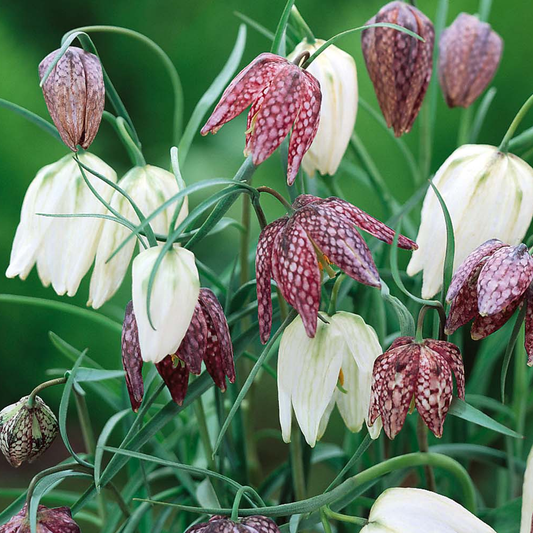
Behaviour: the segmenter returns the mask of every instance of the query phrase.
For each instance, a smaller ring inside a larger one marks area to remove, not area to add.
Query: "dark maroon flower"
[[[447,334],[451,334],[470,320],[475,319],[471,331],[471,338],[478,341],[501,328],[519,307],[526,303],[526,335],[525,346],[529,357],[528,364],[533,366],[533,306],[531,286],[533,279],[533,260],[526,245],[510,246],[493,238],[480,246],[469,255],[454,275],[447,294],[447,299],[451,304],[445,330]]]
[[[176,353],[169,355],[156,365],[157,369],[168,388],[174,401],[181,405],[186,395],[190,373],[200,375],[202,360],[215,383],[222,391],[226,391],[226,376],[232,384],[235,379],[233,352],[229,329],[223,310],[215,295],[210,289],[202,287],[192,320],[186,334]],[[143,362],[139,345],[137,327],[132,302],[127,305],[123,327],[122,342],[122,358],[126,376],[126,382],[132,408],[136,412],[141,404],[144,392],[142,373]]]
[[[439,81],[448,106],[452,108],[456,106],[469,107],[487,87],[493,78],[500,62],[503,48],[503,42],[500,36],[494,32],[489,24],[481,21],[476,17],[465,13],[460,13],[450,27],[443,31],[439,43],[439,56],[438,67]]]
[[[225,91],[212,114],[202,129],[201,134],[215,133],[225,124],[237,116],[251,105],[247,124],[245,154],[251,154],[254,165],[259,165],[269,157],[280,145],[292,128],[288,157],[287,180],[290,185],[294,182],[304,155],[310,147],[318,129],[322,96],[319,82],[310,73],[284,58],[270,53],[262,53],[237,75]]]
[[[413,398],[416,407],[424,422],[437,438],[442,436],[443,426],[452,399],[453,389],[452,371],[455,376],[459,398],[464,399],[465,389],[464,367],[459,349],[454,344],[444,341],[426,339],[419,343],[412,337],[400,337],[394,341],[389,350],[377,358],[374,365],[369,414],[369,424],[372,425],[380,415],[385,433],[392,440],[402,428]]]
[[[189,528],[185,533],[275,533],[280,533],[280,530],[274,521],[264,516],[256,515],[243,518],[237,523],[224,516],[216,515],[210,518],[208,522],[200,523]]]
[[[37,512],[37,525],[36,529],[37,533],[80,533],[80,528],[74,521],[71,515],[71,511],[68,507],[48,508],[39,504]],[[19,513],[12,517],[10,521],[3,525],[0,525],[0,533],[30,533],[31,529],[27,512],[27,506],[25,505]]]
[[[256,268],[258,311],[261,342],[266,343],[270,334],[272,318],[272,310],[270,280],[274,279],[283,296],[300,314],[309,337],[315,337],[320,301],[321,281],[321,267],[332,262],[348,275],[363,284],[376,287],[380,287],[380,278],[368,247],[355,226],[390,244],[394,238],[395,232],[384,224],[348,202],[335,197],[323,199],[310,195],[299,195],[292,205],[294,212],[279,219],[266,226],[260,234],[256,256]],[[400,234],[397,245],[406,249],[417,249],[417,244]]]
[[[369,28],[362,32],[362,50],[369,75],[373,84],[380,107],[388,126],[393,127],[396,137],[409,132],[417,116],[428,87],[432,72],[434,39],[434,28],[430,20],[418,9],[404,2],[394,1],[384,6],[367,24],[382,23],[392,23],[410,30],[423,38],[424,42],[395,29],[386,27]]]

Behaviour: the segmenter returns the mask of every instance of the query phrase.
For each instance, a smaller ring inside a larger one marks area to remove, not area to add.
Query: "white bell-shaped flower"
[[[520,533],[531,533],[533,530],[533,446],[527,459],[527,464],[523,484],[522,499],[521,518]]]

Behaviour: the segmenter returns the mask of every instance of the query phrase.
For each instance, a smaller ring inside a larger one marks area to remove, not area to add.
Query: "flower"
[[[514,245],[521,242],[533,218],[533,168],[516,156],[500,152],[496,147],[484,145],[464,145],[456,150],[439,169],[433,181],[445,201],[453,223],[455,243],[454,270],[458,267],[474,249],[489,239],[499,239]],[[431,299],[440,289],[442,285],[445,252],[446,229],[441,207],[433,190],[428,189],[423,206],[417,241],[419,248],[413,255],[406,271],[411,277],[423,269],[422,298]]]
[[[467,108],[477,99],[493,79],[501,58],[503,47],[503,42],[500,36],[494,31],[488,23],[480,21],[477,17],[464,13],[460,13],[450,27],[443,31],[439,43],[439,55],[438,66],[439,82],[449,108],[459,106]]]
[[[201,288],[193,316],[186,333],[176,352],[163,358],[156,366],[167,386],[174,401],[181,406],[186,394],[190,372],[200,375],[202,361],[217,386],[224,392],[226,388],[226,376],[232,384],[235,380],[233,349],[228,325],[221,306],[213,292],[206,288]],[[132,408],[136,413],[142,401],[144,392],[142,374],[143,357],[139,339],[137,323],[132,301],[126,307],[122,336],[122,360],[126,375],[126,382]]]
[[[256,255],[256,272],[259,325],[261,342],[266,343],[270,334],[272,319],[272,310],[270,280],[274,279],[284,298],[300,313],[308,336],[315,337],[320,299],[321,266],[333,263],[354,279],[366,285],[380,287],[380,278],[368,247],[354,226],[361,228],[381,240],[392,244],[394,231],[358,208],[343,200],[335,197],[323,199],[310,195],[300,195],[294,201],[292,214],[276,220],[264,228],[259,237]],[[399,235],[398,246],[408,249],[415,249],[418,245],[409,239]]]
[[[313,448],[324,433],[335,403],[347,427],[353,432],[359,432],[368,415],[372,372],[375,359],[382,352],[375,330],[366,324],[360,316],[345,312],[339,312],[327,318],[328,324],[320,322],[314,338],[308,338],[301,317],[297,317],[284,331],[281,340],[278,359],[278,390],[280,422],[284,442],[291,442],[292,409],[308,444]],[[373,438],[378,438],[381,427],[377,425],[369,430]]]
[[[233,119],[251,105],[247,125],[245,155],[252,154],[253,165],[259,165],[269,157],[279,146],[292,129],[288,153],[287,181],[290,186],[294,182],[304,155],[310,147],[317,132],[320,117],[321,95],[319,82],[310,73],[284,58],[270,53],[262,53],[238,74],[226,89],[212,114],[202,129],[201,134],[215,133],[226,123]]]
[[[83,277],[90,268],[95,256],[103,220],[95,218],[59,218],[40,216],[36,213],[53,214],[79,214],[83,213],[104,214],[107,210],[85,183],[76,162],[69,155],[56,162],[41,169],[28,188],[22,205],[21,216],[13,244],[10,261],[6,274],[9,279],[18,276],[24,281],[35,263],[42,283],[46,286],[52,285],[57,294],[62,295],[74,296]],[[78,156],[81,162],[112,181],[116,182],[116,175],[113,169],[96,156],[88,152]],[[111,187],[92,175],[87,175],[88,180],[94,188],[106,201],[110,199],[112,192]]]
[[[39,504],[37,511],[37,522],[36,533],[80,533],[79,527],[72,518],[71,511],[69,507],[48,508]],[[27,515],[27,505],[25,504],[21,511],[14,516],[5,524],[0,526],[0,533],[31,533],[29,517]]]
[[[374,503],[369,514],[369,524],[362,528],[360,533],[417,533],[424,531],[431,533],[496,533],[492,528],[483,522],[462,506],[449,498],[427,490],[412,488],[391,488],[383,492]]]
[[[149,279],[161,251],[160,247],[152,247],[141,252],[133,261],[132,278],[132,297],[138,329],[140,348],[143,360],[158,363],[168,355],[176,352],[186,333],[192,318],[199,294],[199,278],[193,253],[183,248],[174,248],[168,251],[161,261],[153,282],[151,293],[150,316],[148,316],[147,299]]]
[[[76,47],[70,46],[54,67],[42,87],[43,93],[48,110],[55,125],[64,143],[73,151],[77,151],[77,146],[87,149],[93,141],[98,131],[104,109],[105,99],[105,89],[102,68],[99,58],[95,55]],[[41,81],[59,51],[55,50],[45,57],[39,65],[39,74]]]
[[[24,462],[32,463],[49,448],[57,435],[59,428],[55,415],[39,396],[35,396],[30,406],[29,396],[25,396],[17,402],[6,407],[0,412],[0,449],[11,466],[18,467]]]
[[[210,518],[208,522],[199,523],[189,528],[185,533],[234,533],[237,531],[244,533],[280,533],[280,530],[274,521],[264,516],[258,515],[254,515],[243,518],[237,523],[221,515],[215,515]]]
[[[530,286],[533,280],[533,260],[526,245],[510,246],[496,239],[491,239],[475,249],[460,266],[454,275],[447,294],[447,301],[452,302],[446,324],[446,333],[451,334],[460,327],[475,318],[471,331],[471,338],[479,341],[502,327],[510,318],[516,309],[526,303],[527,308],[525,344],[528,355],[528,365],[533,367],[533,293]]]
[[[114,251],[129,234],[129,229],[124,226],[113,221],[103,221],[103,228],[96,254],[95,265],[91,279],[89,299],[88,304],[96,309],[100,307],[116,293],[123,280],[135,249],[135,240],[130,240],[108,263],[107,261]],[[180,191],[174,175],[166,170],[151,165],[134,167],[117,183],[134,201],[145,216],[150,215],[166,201]],[[116,191],[111,198],[111,206],[129,221],[136,225],[140,222],[133,208],[125,196]],[[164,210],[150,222],[152,228],[155,233],[167,233],[171,223],[174,211],[172,206]],[[178,225],[186,216],[188,211],[186,199],[183,204],[177,220]]]
[[[526,469],[525,471],[523,483],[522,499],[521,518],[520,533],[531,533],[533,530],[533,447],[532,447],[527,459]]]
[[[418,114],[428,87],[432,72],[434,39],[434,28],[430,20],[418,9],[404,2],[394,1],[384,6],[367,24],[382,23],[392,23],[406,28],[422,37],[424,42],[395,29],[386,27],[374,27],[362,31],[362,49],[368,72],[374,87],[378,101],[388,127],[392,127],[397,137],[409,132]]]
[[[348,54],[335,46],[331,45],[315,59],[307,69],[319,82],[322,94],[322,103],[320,113],[320,122],[316,136],[311,146],[303,158],[302,165],[306,173],[312,176],[316,170],[323,175],[334,175],[344,155],[354,129],[358,103],[357,71],[354,59]],[[287,58],[293,60],[306,51],[311,55],[326,42],[322,40],[317,40],[312,45],[303,40]]]
[[[465,389],[464,367],[459,349],[453,343],[428,339],[418,342],[412,337],[400,337],[394,341],[389,349],[377,358],[374,364],[369,417],[370,426],[381,416],[384,432],[392,440],[402,428],[413,398],[419,414],[436,437],[442,437],[443,426],[452,398],[453,388],[452,371],[455,376],[459,398],[464,399]]]

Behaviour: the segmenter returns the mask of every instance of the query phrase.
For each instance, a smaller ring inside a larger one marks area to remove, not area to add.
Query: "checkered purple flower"
[[[259,515],[254,515],[243,518],[237,523],[221,515],[215,515],[210,518],[208,522],[199,523],[189,528],[185,533],[281,533],[275,522],[269,518]]]

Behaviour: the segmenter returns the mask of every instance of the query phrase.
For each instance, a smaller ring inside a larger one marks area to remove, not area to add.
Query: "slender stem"
[[[427,453],[429,449],[428,442],[428,429],[420,415],[418,415],[417,426],[416,434],[420,452]],[[433,469],[430,465],[426,465],[424,468],[426,475],[427,486],[430,491],[436,492],[436,483],[434,474]]]
[[[268,223],[264,212],[260,204],[260,198],[259,196],[255,196],[250,200],[252,201],[252,205],[256,214],[261,230],[265,228]]]
[[[320,517],[325,533],[332,533],[332,529],[325,511],[325,507],[324,507],[320,509]]]
[[[37,386],[30,394],[26,403],[29,408],[33,407],[35,401],[35,397],[43,390],[48,387],[66,383],[67,379],[66,377],[58,378],[44,382]]]
[[[291,437],[290,452],[291,463],[292,481],[296,499],[300,500],[305,498],[306,492],[306,488],[303,461],[301,432],[297,424],[293,424]]]
[[[255,496],[258,496],[256,491],[252,487],[246,486],[241,486],[238,490],[235,496],[232,508],[231,519],[233,521],[237,521],[239,516],[239,506],[242,499],[243,495],[247,492]]]
[[[440,323],[439,328],[439,340],[445,340],[446,337],[444,333],[444,329],[446,321],[446,316],[444,308],[440,302],[434,300],[434,305],[424,305],[421,309],[419,313],[417,323],[416,338],[417,342],[421,342],[423,339],[423,328],[425,316],[429,309],[434,309],[438,311]]]
[[[257,191],[260,193],[267,193],[275,197],[287,210],[290,213],[294,211],[291,204],[277,191],[269,187],[265,186],[257,187]]]
[[[472,106],[469,107],[461,111],[461,118],[459,128],[458,138],[457,145],[461,146],[469,142],[470,135],[473,110]]]
[[[127,148],[128,152],[132,158],[135,166],[139,166],[141,167],[147,165],[141,150],[134,141],[127,130],[127,124],[125,120],[121,117],[117,117],[116,122],[117,130],[123,143]]]
[[[338,294],[343,281],[347,276],[343,273],[338,275],[331,292],[331,297],[330,304],[328,310],[328,315],[333,316],[336,312],[337,308],[337,304]]]
[[[515,349],[515,358],[513,398],[513,409],[516,419],[516,425],[515,430],[521,434],[524,434],[527,405],[528,377],[526,370],[526,366],[527,356],[524,345],[525,339],[525,326],[522,324]],[[516,457],[521,460],[523,449],[523,443],[522,439],[515,439],[519,442],[515,442]]]
[[[136,153],[131,150],[130,143],[126,142],[121,132],[118,127],[117,122],[117,118],[113,114],[109,112],[104,110],[103,114],[103,118],[112,126],[121,142],[122,142],[127,152],[131,162],[135,167],[136,163]]]
[[[248,262],[250,237],[251,231],[250,232],[251,212],[251,201],[248,195],[243,195],[241,209],[241,224],[245,230],[241,232],[240,239],[240,253],[239,257],[240,265],[240,284],[243,285],[249,280],[249,260]]]
[[[94,455],[96,445],[93,431],[87,406],[84,395],[78,392],[74,386],[74,388],[76,405],[82,433],[82,435],[87,454]]]
[[[199,397],[197,401],[193,403],[200,436],[204,449],[204,453],[206,458],[209,470],[216,471],[215,462],[213,456],[213,451],[207,426],[205,413],[202,401],[202,397]]]
[[[368,525],[368,520],[364,518],[342,514],[331,510],[328,505],[320,509],[323,510],[324,514],[329,518],[343,522],[350,523],[362,526]]]
[[[491,10],[492,0],[480,0],[479,11],[479,17],[480,21],[485,22],[487,22],[489,18],[490,12]]]
[[[519,125],[533,104],[533,95],[531,95],[526,101],[516,115],[506,133],[499,147],[499,152],[507,153],[509,143]]]
[[[113,483],[109,483],[105,488],[109,490],[113,495],[118,505],[125,517],[125,518],[129,518],[131,514],[129,509],[121,494],[117,488]]]
[[[304,19],[295,5],[293,5],[291,11],[291,17],[297,24],[302,33],[309,44],[313,44],[317,41],[311,29]]]

